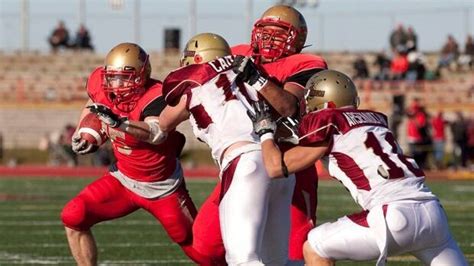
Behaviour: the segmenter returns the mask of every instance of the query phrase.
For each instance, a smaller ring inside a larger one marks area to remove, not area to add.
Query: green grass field
[[[69,252],[63,228],[59,218],[60,212],[64,204],[87,184],[92,179],[54,179],[0,178],[0,265],[24,264],[35,265],[51,264],[58,265],[74,265]],[[98,244],[100,265],[192,265],[177,246],[171,243],[162,229],[149,214],[143,211],[139,211],[121,219],[96,225],[93,230]],[[448,214],[452,232],[471,264],[474,263],[474,236],[472,223],[474,222],[474,181],[433,181],[427,183],[440,198]],[[343,187],[334,181],[320,181],[318,215],[319,223],[333,220],[343,215],[357,211],[357,207]],[[188,180],[188,187],[196,204],[200,205],[213,187],[215,181],[205,180]],[[406,255],[389,258],[389,265],[421,265],[412,256]],[[352,263],[346,262],[337,265],[374,265],[374,263]]]

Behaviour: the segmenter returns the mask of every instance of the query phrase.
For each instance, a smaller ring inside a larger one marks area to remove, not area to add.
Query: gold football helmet
[[[102,73],[103,88],[109,100],[120,110],[126,112],[130,112],[135,107],[136,103],[145,91],[145,83],[149,80],[151,72],[151,66],[149,60],[149,55],[138,45],[134,43],[121,43],[112,48],[106,56],[105,63]]]
[[[276,5],[265,11],[262,16],[254,25],[251,38],[251,44],[256,54],[273,61],[279,58],[298,53],[303,49],[307,35],[307,26],[303,15],[293,7],[285,5]]]
[[[183,52],[180,62],[180,66],[186,66],[192,64],[198,64],[208,62],[220,57],[226,56],[231,54],[231,50],[228,44],[224,38],[216,34],[212,33],[201,33],[191,38],[187,43]]]
[[[347,106],[352,106],[357,108],[359,104],[359,99],[356,86],[348,76],[340,72],[333,70],[324,70],[312,76],[308,81],[306,85],[306,95],[305,93],[306,108],[307,112],[313,112],[311,111],[327,108],[337,108]]]

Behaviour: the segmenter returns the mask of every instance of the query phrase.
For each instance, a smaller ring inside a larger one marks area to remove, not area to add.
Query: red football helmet
[[[105,59],[105,65],[102,71],[102,85],[107,97],[120,111],[127,112],[132,111],[135,107],[139,98],[145,93],[145,85],[150,77],[151,71],[151,67],[148,54],[139,45],[132,43],[121,43],[110,50]]]
[[[254,54],[263,57],[269,61],[273,61],[283,57],[298,53],[303,49],[307,34],[307,28],[305,20],[301,13],[291,6],[281,5],[276,5],[265,11],[262,16],[254,25],[251,38],[251,44],[254,50]]]

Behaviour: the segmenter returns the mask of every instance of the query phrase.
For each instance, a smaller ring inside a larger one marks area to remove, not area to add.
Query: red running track
[[[100,177],[108,168],[94,167],[73,167],[61,166],[55,167],[39,165],[24,165],[15,167],[0,166],[0,178],[17,177],[21,177],[28,178],[32,177],[39,178],[69,178]],[[455,179],[474,180],[474,172],[466,170],[467,171],[432,171],[426,172],[427,179]],[[184,168],[184,176],[187,178],[217,178],[219,172],[217,166],[201,166],[193,168]],[[324,169],[318,165],[318,171],[320,179],[331,179]]]

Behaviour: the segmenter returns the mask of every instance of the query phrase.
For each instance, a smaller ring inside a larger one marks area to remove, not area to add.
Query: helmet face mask
[[[348,76],[340,72],[333,70],[324,70],[312,76],[308,81],[306,85],[306,91],[305,95],[306,109],[307,113],[317,110],[328,108],[339,108],[349,106],[357,108],[359,104],[359,99],[356,86]]]
[[[223,37],[216,34],[210,33],[203,33],[195,36],[190,39],[187,43],[181,57],[180,62],[180,66],[185,66],[194,64],[198,64],[208,62],[220,57],[232,54],[230,47]]]
[[[295,9],[289,6],[281,5],[277,5],[265,11],[261,18],[255,23],[252,31],[251,44],[255,52],[254,54],[262,57],[268,61],[273,61],[283,57],[298,53],[303,49],[307,34],[307,27],[303,16]]]
[[[129,112],[134,109],[139,99],[145,91],[145,83],[149,80],[151,72],[151,68],[148,54],[138,45],[131,43],[121,43],[110,50],[106,57],[104,69],[101,71],[102,81],[102,87],[107,97],[120,111]]]

